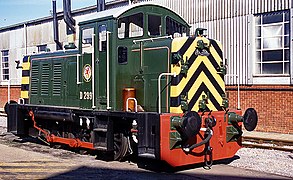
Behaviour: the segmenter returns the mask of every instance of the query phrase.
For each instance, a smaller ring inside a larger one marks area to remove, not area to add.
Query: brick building
[[[198,27],[203,27],[208,29],[208,36],[214,39],[217,39],[223,43],[224,55],[227,67],[226,83],[230,101],[230,108],[240,108],[244,110],[249,107],[253,107],[257,110],[259,117],[258,131],[276,132],[293,134],[293,59],[293,50],[292,45],[293,29],[293,3],[289,0],[174,0],[152,0],[155,2],[167,6],[178,13],[191,24],[191,33]],[[23,55],[40,52],[48,48],[54,51],[55,47],[53,39],[52,16],[10,26],[0,28],[0,56],[1,60],[0,85],[0,107],[2,107],[7,100],[7,94],[8,78],[11,84],[11,99],[17,99],[19,94],[21,71],[15,69],[16,65],[13,60],[21,60]],[[95,13],[97,7],[88,7],[73,12],[74,18],[78,21],[86,19],[88,15]],[[62,44],[66,42],[65,25],[62,19],[62,13],[58,13],[61,39]],[[114,6],[129,4],[127,0],[119,0],[114,2],[106,3],[106,8],[111,8]]]

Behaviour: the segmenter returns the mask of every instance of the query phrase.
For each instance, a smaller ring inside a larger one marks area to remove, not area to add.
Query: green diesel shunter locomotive
[[[243,117],[240,110],[232,111],[228,109],[228,100],[225,95],[225,86],[224,82],[225,68],[223,64],[222,46],[218,41],[206,38],[204,34],[204,29],[197,29],[195,36],[190,36],[190,27],[184,19],[169,9],[160,5],[142,3],[116,9],[107,10],[91,15],[90,19],[79,23],[79,38],[78,48],[73,44],[69,44],[64,51],[49,52],[25,57],[22,66],[22,86],[21,97],[24,104],[10,103],[6,106],[8,117],[8,131],[21,135],[29,135],[42,136],[49,144],[64,144],[74,148],[93,150],[98,153],[102,152],[115,160],[121,160],[126,156],[134,153],[141,157],[163,160],[173,166],[179,166],[204,162],[208,165],[214,160],[232,157],[241,146],[242,121],[247,130],[253,130],[257,122],[256,112],[252,109],[248,109]]]

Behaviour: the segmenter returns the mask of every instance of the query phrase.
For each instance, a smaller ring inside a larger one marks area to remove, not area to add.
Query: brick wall
[[[256,129],[257,131],[270,132],[275,132],[289,134],[293,134],[293,86],[257,86],[240,86],[240,97],[241,108],[244,112],[246,108],[252,107],[256,109],[259,118],[258,125]],[[226,89],[229,95],[229,109],[237,108],[237,86],[227,86]],[[0,86],[0,108],[4,107],[5,103],[7,102],[7,86]],[[20,86],[11,86],[11,100],[17,100],[20,96]]]
[[[257,131],[270,132],[275,132],[289,134],[293,134],[293,86],[240,86],[240,97],[241,108],[244,114],[245,109],[251,107],[255,108],[258,114],[258,125],[256,129]],[[229,95],[230,108],[237,108],[237,86],[227,86],[226,89]]]
[[[0,108],[3,108],[8,100],[8,87],[6,86],[0,86]],[[17,101],[19,99],[20,95],[20,86],[11,86],[10,89],[10,99],[13,100]]]

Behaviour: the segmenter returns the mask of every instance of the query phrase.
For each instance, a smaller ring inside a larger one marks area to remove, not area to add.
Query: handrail
[[[77,55],[76,59],[77,57],[77,74],[76,72],[77,76],[77,82],[76,80],[77,85],[81,84],[80,79],[80,77],[79,70],[80,72],[79,67],[80,69],[79,65],[80,61],[79,63],[79,57],[82,55],[78,54]]]
[[[24,98],[19,98],[18,100],[18,104],[24,104]]]
[[[160,115],[161,111],[161,81],[160,83],[162,76],[171,76],[176,77],[176,73],[175,72],[173,73],[161,73],[158,78],[158,112]]]
[[[107,31],[106,35],[107,47],[107,54],[106,52],[107,56],[106,54],[107,62],[106,64],[107,68],[106,66],[107,71],[106,69],[107,73],[107,85],[106,89],[107,93],[107,110],[110,110],[111,109],[110,104],[110,71],[109,73],[110,69],[110,62],[109,55],[110,57],[109,53],[110,49],[109,40],[109,34],[112,32]]]
[[[128,98],[127,97],[126,104],[126,110],[127,112],[129,107],[128,106],[128,101],[130,100],[134,100],[135,104],[135,112],[137,112],[137,102],[136,98],[130,98],[132,97]]]
[[[137,40],[133,40],[133,43],[136,44],[138,42],[152,41],[160,39],[164,39],[171,38],[172,40],[172,36],[170,34],[169,36],[165,36],[152,38],[141,39]]]
[[[92,34],[92,108],[96,108],[95,103],[95,34]]]

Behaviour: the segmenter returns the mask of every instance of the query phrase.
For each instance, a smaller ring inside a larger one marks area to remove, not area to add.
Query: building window
[[[45,44],[46,45],[41,45],[37,46],[39,54],[41,52],[47,52],[48,50],[47,49],[47,45]]]
[[[256,36],[255,42],[256,48],[255,75],[289,75],[290,69],[290,20],[289,11],[283,11],[281,12],[277,12],[258,15],[256,17],[256,30],[255,32]]]
[[[8,50],[5,50],[1,51],[1,60],[2,76],[2,80],[9,80],[9,52]]]

